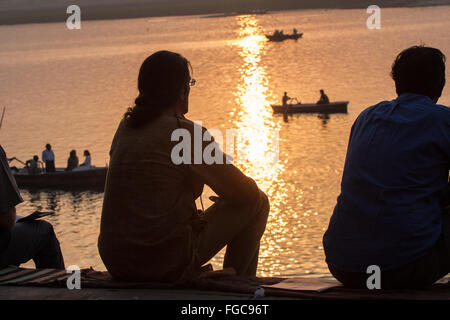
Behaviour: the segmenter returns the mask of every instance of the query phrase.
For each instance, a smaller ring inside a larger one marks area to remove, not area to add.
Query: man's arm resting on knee
[[[16,211],[15,207],[12,207],[11,209],[6,212],[0,213],[0,230],[5,230],[9,231],[10,230],[14,227],[16,218]]]
[[[235,203],[250,204],[255,203],[259,197],[259,189],[254,180],[248,177],[232,164],[216,164],[208,165],[202,164],[204,165],[192,165],[191,167],[194,172],[203,178],[206,184],[221,198]]]

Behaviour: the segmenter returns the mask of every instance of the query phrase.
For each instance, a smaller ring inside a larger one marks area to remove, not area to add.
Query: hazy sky
[[[72,4],[76,4],[80,6],[102,5],[115,4],[122,4],[126,5],[128,3],[142,3],[157,2],[161,0],[0,0],[0,9],[20,9],[43,8],[66,7]],[[167,1],[175,1],[173,0],[164,0]]]

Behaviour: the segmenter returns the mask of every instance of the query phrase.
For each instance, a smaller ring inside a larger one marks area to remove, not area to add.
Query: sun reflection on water
[[[239,39],[235,44],[239,49],[239,54],[243,60],[240,70],[241,77],[235,91],[236,101],[236,107],[233,111],[233,124],[237,132],[236,148],[239,154],[234,163],[256,181],[259,186],[269,197],[271,204],[271,211],[266,231],[261,243],[260,260],[258,273],[262,276],[269,276],[279,274],[281,270],[287,267],[268,261],[275,261],[284,250],[279,244],[284,236],[283,232],[286,228],[286,220],[280,212],[280,204],[286,200],[285,184],[280,176],[285,169],[286,164],[283,156],[278,154],[278,133],[281,126],[280,122],[274,120],[270,106],[273,102],[273,95],[269,88],[269,78],[262,60],[265,53],[266,40],[262,29],[259,25],[256,16],[240,16],[236,18],[239,25]]]

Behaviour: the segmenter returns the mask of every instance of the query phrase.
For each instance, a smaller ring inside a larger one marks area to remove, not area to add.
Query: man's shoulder
[[[378,111],[378,110],[383,108],[392,104],[395,100],[391,100],[393,101],[382,101],[374,105],[370,106],[366,108],[360,113],[360,117],[369,115],[374,112]]]

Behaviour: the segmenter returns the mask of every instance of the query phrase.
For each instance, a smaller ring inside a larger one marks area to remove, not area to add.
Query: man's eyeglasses
[[[195,86],[196,82],[196,80],[195,79],[191,79],[188,84],[190,85],[188,86]]]

